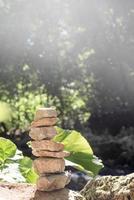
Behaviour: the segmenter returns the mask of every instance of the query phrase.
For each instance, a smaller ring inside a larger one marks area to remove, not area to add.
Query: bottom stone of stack
[[[64,159],[56,158],[38,158],[33,161],[33,166],[38,175],[44,174],[55,173],[60,173],[64,172],[65,168],[65,163]]]
[[[78,193],[65,188],[60,190],[55,191],[47,192],[38,191],[38,189],[35,193],[34,198],[30,199],[31,200],[84,200],[86,199],[79,194]]]
[[[59,174],[47,175],[42,175],[42,176],[38,178],[37,183],[37,190],[42,191],[52,191],[64,188],[70,181],[71,177],[71,174],[67,172]]]

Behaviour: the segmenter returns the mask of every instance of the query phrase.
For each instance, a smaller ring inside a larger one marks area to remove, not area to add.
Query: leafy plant
[[[47,98],[46,94],[43,94],[43,87],[38,88],[38,90],[32,91],[28,91],[26,90],[26,86],[21,83],[19,83],[17,87],[18,88],[17,92],[18,92],[14,99],[10,100],[10,105],[11,105],[14,112],[14,114],[12,118],[12,124],[15,124],[16,127],[23,128],[23,129],[28,127],[30,123],[34,117],[35,110],[39,107],[44,106],[45,102],[46,104]]]
[[[28,183],[36,183],[36,179],[37,181],[38,176],[34,171],[33,167],[32,166],[32,160],[30,158],[26,157],[25,157],[19,161],[19,169],[21,173],[25,178]]]
[[[10,141],[10,140],[0,137],[0,168],[1,170],[6,167],[7,167],[8,164],[12,162],[11,158],[13,158],[15,156],[16,150],[17,149],[15,144]]]
[[[57,94],[52,94],[47,91],[45,86],[40,86],[33,90],[32,88],[32,84],[25,84],[22,82],[18,82],[15,88],[16,92],[15,92],[14,96],[10,96],[9,92],[5,90],[1,90],[1,86],[0,89],[1,98],[0,109],[0,122],[6,123],[6,127],[9,131],[10,128],[19,128],[26,129],[34,118],[34,114],[37,108],[43,106],[50,106],[54,105],[57,109],[59,113],[59,118],[58,125],[63,126],[61,127],[67,128],[76,129],[74,128],[80,129],[84,128],[84,124],[86,123],[90,116],[90,112],[87,108],[86,103],[90,95],[88,97],[84,95],[85,91],[85,87],[75,82],[66,86],[61,86]],[[88,93],[89,95],[92,89],[88,88]],[[91,83],[85,85],[91,87]]]
[[[0,101],[0,122],[7,122],[11,121],[12,117],[12,110],[9,104],[2,101]]]
[[[84,125],[89,118],[90,117],[90,113],[86,106],[86,102],[87,100],[83,92],[84,91],[82,85],[74,83],[73,86],[69,85],[67,87],[63,87],[62,85],[60,92],[61,92],[61,94],[59,98],[59,105],[56,105],[57,109],[58,107],[60,111],[61,109],[62,115],[61,122],[63,123],[59,124],[66,129],[67,128],[75,129],[77,126],[77,129],[82,129]],[[90,93],[89,91],[88,89],[88,93]],[[78,88],[81,88],[81,90],[79,89]],[[77,88],[73,88],[74,87],[75,87]]]
[[[0,140],[0,171],[1,169],[0,176],[0,180],[12,182],[22,182],[35,183],[38,176],[37,175],[34,171],[32,167],[32,161],[31,159],[27,157],[23,157],[22,153],[21,152],[17,150],[17,148],[15,144],[9,140],[1,137]]]
[[[64,149],[70,152],[70,156],[66,158],[67,160],[71,161],[71,164],[75,167],[93,176],[97,175],[100,170],[103,166],[102,161],[95,156],[94,157],[93,152],[89,144],[85,138],[78,132],[73,130],[64,130],[60,128],[57,128],[58,135],[55,136],[54,141],[60,142],[64,144]]]

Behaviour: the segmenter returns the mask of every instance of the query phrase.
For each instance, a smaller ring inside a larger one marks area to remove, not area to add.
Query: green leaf
[[[81,171],[92,177],[94,176],[93,172],[87,170],[83,167],[82,166],[70,161],[71,160],[67,160],[66,158],[66,166],[71,166],[79,170],[80,171]]]
[[[26,182],[31,183],[36,183],[36,181],[38,177],[38,176],[35,172],[32,166],[32,160],[30,158],[26,157],[24,157],[24,158],[20,160],[19,165],[19,169],[22,175],[26,180]]]
[[[63,143],[64,145],[65,150],[70,151],[68,152],[75,153],[80,152],[87,153],[91,155],[93,155],[93,152],[89,144],[85,138],[78,132],[73,130],[72,131],[70,130],[64,130],[60,128],[57,127],[56,130],[57,128],[58,135],[55,136],[54,141],[57,141]]]
[[[4,138],[0,137],[0,167],[1,169],[3,164],[3,168],[6,162],[9,163],[10,158],[11,158],[15,155],[16,151],[16,149],[17,149],[15,144],[9,140]]]
[[[10,105],[4,102],[0,102],[0,122],[7,122],[11,120],[12,118],[12,111]]]
[[[93,152],[89,144],[85,138],[78,132],[73,130],[73,131],[68,130],[64,130],[60,128],[56,128],[58,134],[55,136],[54,141],[60,142],[64,144],[64,149],[70,152],[71,153],[69,157],[65,158],[75,164],[74,165],[75,167],[80,169],[81,170],[86,172],[91,175],[91,174],[95,176],[96,175],[97,175],[100,170],[103,166],[102,162],[97,157],[93,155]]]
[[[92,173],[94,176],[98,174],[103,165],[102,164],[101,160],[100,160],[95,156],[88,153],[78,152],[77,153],[73,153],[67,158],[66,159],[73,162],[78,164],[80,166],[84,168],[82,169],[86,169],[82,171],[86,171],[84,172],[88,171],[88,173]]]

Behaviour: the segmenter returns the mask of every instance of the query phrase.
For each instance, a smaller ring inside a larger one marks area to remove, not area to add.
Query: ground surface
[[[35,190],[35,186],[33,186],[29,184],[14,184],[4,183],[0,183],[0,200],[29,200],[34,196]]]
[[[42,192],[36,191],[36,186],[34,185],[18,183],[19,184],[1,183],[0,184],[0,200],[78,200],[83,200],[83,199],[79,194],[68,189],[64,189],[51,192]]]

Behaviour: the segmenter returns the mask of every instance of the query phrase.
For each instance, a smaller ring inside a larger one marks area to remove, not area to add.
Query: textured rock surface
[[[88,182],[87,184],[81,192],[81,193],[85,198],[87,200],[134,200],[134,173],[126,176],[109,176],[99,177]]]
[[[33,150],[36,149],[34,150],[39,150],[54,151],[58,151],[56,152],[61,151],[64,149],[64,145],[60,143],[49,140],[43,140],[41,141],[32,141],[31,144]]]
[[[70,181],[71,177],[71,174],[67,173],[60,173],[62,174],[46,175],[42,176],[38,178],[37,183],[37,189],[41,191],[51,191],[64,188]]]
[[[58,190],[59,191],[54,191],[50,193],[51,192],[41,192],[36,190],[36,186],[34,185],[23,183],[25,184],[14,184],[4,183],[0,183],[0,200],[85,200],[79,194],[70,190],[66,189]]]
[[[32,153],[34,155],[37,157],[51,157],[58,158],[62,158],[66,157],[70,155],[70,153],[65,151],[53,152],[42,150],[33,150]]]
[[[31,128],[30,133],[29,131],[29,136],[34,140],[39,140],[48,139],[52,139],[57,133],[55,128],[53,127],[34,127],[36,128]]]
[[[52,158],[38,158],[33,161],[33,166],[36,172],[40,175],[40,174],[49,173],[59,173],[64,172],[65,168],[65,163],[64,159]]]
[[[56,117],[57,117],[57,113],[55,109],[53,108],[39,108],[36,112],[35,116],[35,120],[42,119],[43,118]]]
[[[31,125],[31,129],[33,127],[37,127],[48,126],[52,126],[56,124],[57,120],[57,118],[43,118],[32,122]]]

